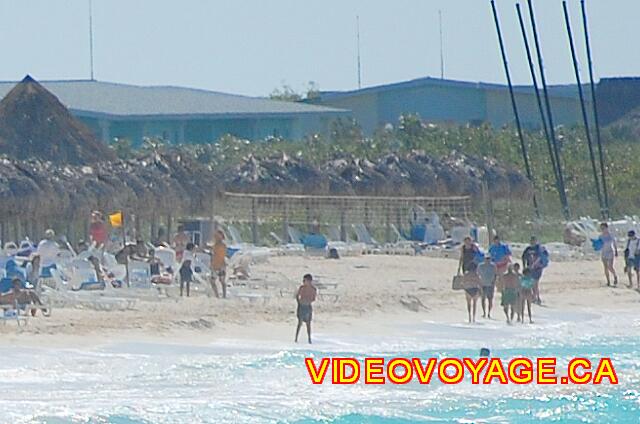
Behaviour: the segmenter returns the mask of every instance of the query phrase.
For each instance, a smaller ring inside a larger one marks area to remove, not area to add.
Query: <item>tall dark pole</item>
[[[552,143],[547,125],[547,121],[543,107],[537,79],[533,62],[527,34],[519,3],[516,3],[516,8],[523,39],[531,77],[538,108],[540,115],[544,134],[547,144],[550,159],[554,173],[556,188],[560,197],[561,204],[564,202],[561,194],[561,187],[559,181],[558,171]]]
[[[584,96],[575,48],[568,10],[566,1],[563,0],[562,4],[568,38],[576,80],[582,114],[591,163],[595,186],[601,213],[603,219],[606,219],[605,209],[602,197],[600,184],[598,176],[598,172],[589,123],[587,111],[585,104]]]
[[[606,171],[604,153],[601,138],[595,90],[592,61],[586,11],[585,5],[585,1],[581,0],[581,7],[587,58],[590,82],[590,86],[594,119],[594,123],[596,136],[596,141],[598,148],[602,185],[604,198],[604,202],[606,218],[610,218],[610,211],[609,198],[606,177]]]
[[[515,119],[516,127],[520,143],[526,175],[532,185],[533,191],[532,199],[535,212],[537,218],[540,218],[540,213],[535,192],[535,185],[530,165],[526,146],[523,135],[516,102],[510,75],[507,58],[505,50],[497,12],[495,5],[494,0],[491,0],[491,5],[499,43],[503,63],[509,91],[510,97]]]
[[[537,33],[537,29],[533,7],[531,0],[527,0],[536,51],[544,97],[546,111],[547,113],[549,134],[552,141],[553,148],[557,166],[559,183],[560,183],[560,195],[562,200],[563,214],[565,219],[569,220],[571,215],[567,198],[562,169],[562,163],[557,141],[555,134],[552,111],[550,105],[546,81],[542,56],[538,37]]]

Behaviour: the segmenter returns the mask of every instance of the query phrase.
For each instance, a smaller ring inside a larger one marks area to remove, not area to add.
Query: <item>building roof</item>
[[[50,91],[68,108],[77,116],[103,117],[127,119],[144,118],[210,118],[215,119],[241,117],[279,117],[304,114],[318,114],[341,115],[349,112],[344,110],[295,102],[289,102],[215,92],[199,89],[170,86],[143,86],[88,80],[59,80],[39,82]],[[18,82],[0,82],[0,97],[4,97]]]
[[[430,85],[443,87],[462,88],[493,90],[506,90],[508,85],[480,82],[474,82],[444,79],[429,77],[425,77],[416,79],[394,83],[367,87],[361,89],[345,91],[324,91],[320,93],[320,100],[327,100],[336,99],[344,97],[350,97],[354,95],[384,92],[400,89],[408,89]],[[575,85],[557,85],[552,86],[548,86],[549,94],[559,97],[577,98],[577,91]],[[514,90],[521,93],[533,93],[533,87],[524,85],[515,85]]]

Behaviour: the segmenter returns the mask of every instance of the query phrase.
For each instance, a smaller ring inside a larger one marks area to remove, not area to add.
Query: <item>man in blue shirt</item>
[[[502,243],[499,236],[495,236],[492,244],[489,249],[489,253],[494,264],[496,265],[498,274],[500,275],[506,272],[511,261],[511,256],[512,254],[508,245],[504,243]]]
[[[541,304],[539,284],[543,271],[549,263],[549,256],[545,247],[540,244],[535,236],[532,236],[530,240],[530,245],[523,251],[522,260],[524,268],[528,268],[530,271],[530,277],[534,280],[533,291],[533,299],[534,303]]]

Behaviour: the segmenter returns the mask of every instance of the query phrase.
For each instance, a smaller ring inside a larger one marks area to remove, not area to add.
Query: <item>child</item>
[[[297,314],[298,322],[295,337],[295,342],[297,343],[300,330],[303,322],[307,325],[306,326],[308,337],[308,343],[311,344],[311,331],[312,309],[312,303],[316,300],[317,290],[313,283],[313,279],[311,274],[306,274],[303,278],[303,283],[299,288],[296,294],[297,308]]]

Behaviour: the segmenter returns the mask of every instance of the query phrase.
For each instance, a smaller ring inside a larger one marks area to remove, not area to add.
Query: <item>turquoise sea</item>
[[[420,322],[390,338],[367,335],[347,339],[319,333],[312,348],[283,341],[251,343],[240,340],[225,340],[202,346],[143,343],[116,343],[98,348],[85,349],[80,346],[65,349],[0,347],[0,422],[15,423],[279,423],[412,423],[416,422],[501,423],[555,422],[570,423],[640,423],[640,321],[630,316],[577,315],[560,317],[549,312],[542,315],[535,326],[507,326],[501,321],[488,321],[475,325]],[[373,355],[415,357],[477,356],[479,347],[491,347],[493,357],[510,358],[522,355],[531,357],[556,356],[561,365],[576,356],[594,358],[608,356],[613,359],[620,381],[620,385],[582,386],[524,386],[506,385],[475,386],[466,381],[459,385],[447,386],[434,381],[432,385],[336,386],[315,386],[310,383],[303,361],[306,356],[342,356],[362,358]]]

